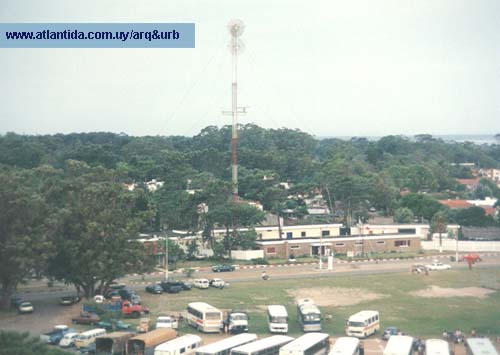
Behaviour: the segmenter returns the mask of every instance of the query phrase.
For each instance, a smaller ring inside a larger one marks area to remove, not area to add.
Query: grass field
[[[240,283],[235,283],[223,290],[214,289],[204,290],[195,289],[175,295],[158,295],[142,294],[143,303],[151,307],[154,316],[162,312],[166,313],[184,311],[188,302],[204,301],[222,309],[241,309],[249,311],[251,331],[261,334],[267,333],[267,322],[265,314],[265,306],[271,304],[284,304],[289,312],[289,322],[290,334],[297,335],[301,333],[297,320],[296,308],[293,298],[287,291],[298,289],[311,289],[328,287],[361,289],[384,297],[349,306],[326,306],[320,307],[323,315],[331,315],[331,319],[323,319],[323,330],[333,336],[343,334],[344,320],[355,312],[366,309],[379,310],[381,317],[381,327],[396,326],[413,335],[424,337],[440,337],[444,329],[451,330],[458,328],[468,332],[475,327],[479,334],[500,336],[500,294],[498,290],[482,299],[471,297],[423,298],[409,293],[424,289],[432,285],[449,288],[480,287],[487,281],[496,280],[497,286],[500,279],[500,268],[476,268],[471,271],[467,270],[436,272],[429,275],[391,274],[329,277],[291,280],[276,280]],[[193,332],[183,324],[180,331]],[[336,294],[325,295],[335,300]]]

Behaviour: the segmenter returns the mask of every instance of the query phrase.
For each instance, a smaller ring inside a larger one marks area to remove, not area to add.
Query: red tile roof
[[[445,205],[452,209],[460,209],[467,208],[475,206],[465,200],[439,200],[440,203]]]
[[[457,179],[458,182],[463,185],[475,185],[479,184],[480,180],[480,178],[475,178],[471,179]]]

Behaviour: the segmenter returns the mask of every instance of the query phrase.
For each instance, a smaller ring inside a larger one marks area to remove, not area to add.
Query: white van
[[[271,333],[288,333],[288,314],[286,308],[282,305],[267,305],[268,326]]]
[[[359,355],[360,347],[360,340],[355,337],[339,337],[335,342],[328,355]]]
[[[397,335],[392,335],[389,339],[384,350],[383,355],[412,355],[413,351],[413,338],[409,336]]]
[[[349,317],[346,322],[346,335],[360,338],[364,338],[375,333],[380,330],[380,326],[379,311],[373,311],[365,310],[357,313]]]
[[[78,335],[75,341],[75,345],[77,349],[88,346],[93,343],[95,342],[95,338],[106,334],[106,330],[101,328],[97,328],[87,331],[86,331]]]
[[[179,337],[156,346],[154,351],[154,355],[189,355],[195,352],[198,347],[202,344],[202,338],[196,335],[188,334],[183,336]]]
[[[194,287],[196,287],[200,289],[208,289],[209,287],[209,280],[207,279],[195,279],[193,283]]]
[[[447,341],[440,339],[427,339],[425,342],[425,347],[426,355],[450,355],[449,343]]]

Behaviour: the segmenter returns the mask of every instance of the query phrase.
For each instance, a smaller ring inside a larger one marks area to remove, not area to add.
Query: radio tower
[[[237,56],[242,53],[244,47],[242,41],[238,38],[244,33],[245,25],[241,20],[236,19],[229,22],[227,26],[231,37],[231,41],[229,45],[232,55],[232,107],[230,112],[222,112],[225,114],[230,114],[232,117],[232,191],[232,199],[235,203],[239,201],[238,190],[238,161],[237,157],[238,135],[238,130],[237,126],[238,122],[238,114],[245,114],[246,112],[245,107],[238,107],[237,94]]]

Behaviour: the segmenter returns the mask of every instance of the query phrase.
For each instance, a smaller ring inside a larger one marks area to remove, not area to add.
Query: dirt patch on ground
[[[427,298],[438,298],[461,297],[465,297],[486,298],[490,293],[494,293],[495,291],[484,288],[478,287],[452,288],[442,288],[438,286],[433,285],[426,289],[413,292],[411,294],[415,296]]]
[[[287,290],[287,293],[296,300],[307,298],[313,299],[316,305],[321,306],[349,306],[358,304],[364,302],[378,299],[389,296],[387,295],[374,293],[364,289],[352,288],[324,287],[326,288],[314,288]]]

